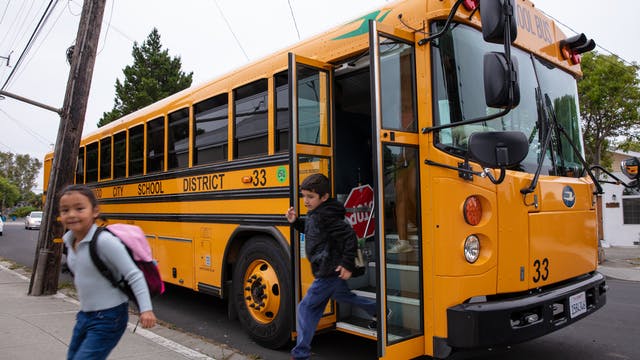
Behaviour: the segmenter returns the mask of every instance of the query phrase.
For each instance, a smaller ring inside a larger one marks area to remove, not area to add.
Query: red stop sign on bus
[[[373,216],[373,188],[369,185],[364,185],[353,188],[350,192],[344,204],[346,211],[345,217],[353,228],[358,238],[365,238],[373,235],[375,227],[375,222]]]

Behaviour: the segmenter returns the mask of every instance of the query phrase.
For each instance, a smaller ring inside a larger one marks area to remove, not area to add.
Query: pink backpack
[[[129,285],[123,277],[120,279],[115,279],[113,274],[98,256],[96,242],[97,244],[98,235],[104,230],[108,231],[121,240],[128,252],[134,262],[143,273],[151,296],[161,295],[165,289],[157,264],[153,259],[150,247],[145,235],[140,227],[133,225],[118,223],[109,225],[105,227],[98,227],[89,245],[91,258],[97,268],[114,286],[119,288],[133,301],[138,305],[135,297]]]

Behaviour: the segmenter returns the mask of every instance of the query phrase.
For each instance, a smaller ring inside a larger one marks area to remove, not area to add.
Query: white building
[[[608,184],[603,184],[604,193],[602,197],[603,231],[605,244],[612,246],[632,246],[640,244],[640,192],[636,190],[626,188],[622,185]],[[620,162],[625,159],[631,157],[636,157],[640,159],[640,153],[636,152],[632,152],[612,151],[613,157],[613,174],[624,182],[628,183],[631,181],[620,171]],[[600,176],[605,179],[605,174]],[[608,177],[607,180],[613,180]]]

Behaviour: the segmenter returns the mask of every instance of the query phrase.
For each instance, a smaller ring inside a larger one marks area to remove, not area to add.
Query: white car
[[[0,236],[4,235],[3,234],[3,228],[4,224],[1,215],[0,218]]]
[[[25,229],[39,229],[41,224],[42,216],[43,212],[41,211],[32,211],[29,215],[25,217]]]

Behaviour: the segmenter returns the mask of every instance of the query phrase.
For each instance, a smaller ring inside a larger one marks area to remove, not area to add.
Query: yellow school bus
[[[367,267],[364,275],[348,281],[357,294],[376,299],[380,315],[391,309],[391,317],[378,319],[375,329],[364,311],[330,302],[317,329],[341,331],[377,341],[379,359],[405,359],[425,355],[443,359],[455,352],[506,346],[542,336],[588,316],[606,303],[606,283],[597,270],[596,200],[600,187],[583,159],[576,79],[580,79],[580,53],[593,49],[594,44],[583,35],[569,38],[528,0],[406,0],[388,4],[357,19],[201,85],[191,87],[126,116],[82,138],[74,182],[90,185],[101,200],[101,211],[110,221],[137,224],[145,230],[165,282],[225,299],[251,337],[260,344],[274,348],[285,346],[295,337],[296,306],[313,279],[304,249],[304,237],[290,228],[283,214],[290,205],[303,215],[298,186],[307,175],[322,172],[332,180],[333,196],[346,203],[352,223],[367,221],[359,243]],[[373,197],[367,203],[352,203],[352,189],[371,188]],[[47,181],[52,156],[45,157]]]

